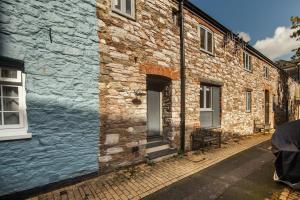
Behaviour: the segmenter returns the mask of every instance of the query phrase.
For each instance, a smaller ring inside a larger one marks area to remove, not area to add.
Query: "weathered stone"
[[[119,142],[119,134],[109,134],[107,135],[106,136],[105,145],[112,145],[120,143]]]
[[[123,152],[123,148],[121,147],[110,147],[112,148],[108,148],[106,151],[108,155],[117,154]]]

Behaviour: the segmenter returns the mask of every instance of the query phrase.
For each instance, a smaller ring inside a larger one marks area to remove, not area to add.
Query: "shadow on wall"
[[[290,93],[288,82],[288,77],[286,73],[280,70],[279,73],[279,75],[277,91],[278,94],[277,101],[273,106],[274,106],[274,113],[275,127],[289,121],[288,105]]]
[[[35,96],[28,95],[27,104],[27,108],[29,130],[32,134],[32,138],[25,140],[4,141],[0,143],[0,196],[41,186],[51,183],[87,174],[98,171],[98,156],[99,126],[99,113],[89,106],[89,102],[76,102],[71,99],[65,99],[62,101],[58,98],[51,98],[46,96],[39,98]]]

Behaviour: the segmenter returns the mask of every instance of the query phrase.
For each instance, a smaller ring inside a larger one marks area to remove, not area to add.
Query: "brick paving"
[[[242,151],[270,139],[270,135],[257,135],[223,145],[221,149],[217,149],[211,150],[205,153],[196,152],[183,156],[179,156],[151,165],[143,164],[127,169],[94,178],[69,186],[61,188],[29,198],[31,200],[68,200],[86,200],[90,199],[115,200],[140,199],[169,185],[204,169]],[[299,199],[299,194],[288,190],[282,192],[283,197],[287,193],[288,198],[284,198],[279,195],[280,199],[285,199],[290,200]]]
[[[266,198],[265,200],[299,200],[300,198],[300,192],[299,192],[287,187],[286,187],[280,191],[273,194],[272,195],[270,198]]]

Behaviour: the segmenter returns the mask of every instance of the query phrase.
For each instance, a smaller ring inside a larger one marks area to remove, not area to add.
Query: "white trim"
[[[17,78],[12,78],[2,77],[2,70],[0,67],[0,81],[11,82],[17,83],[21,83],[22,79],[22,72],[18,70],[13,70],[16,71],[17,71]],[[6,68],[2,66],[2,68],[4,68],[6,70],[10,70],[8,69],[7,69]]]
[[[11,86],[16,87],[18,87],[19,97],[18,95],[19,101],[19,118],[20,124],[18,125],[0,125],[0,141],[8,140],[23,139],[30,138],[32,137],[31,133],[27,133],[28,127],[27,117],[26,108],[26,98],[25,81],[26,75],[22,73],[21,75],[22,77],[22,86],[15,86],[11,85]],[[6,85],[10,86],[9,84],[5,84],[6,87]]]
[[[253,71],[252,60],[252,56],[248,53],[244,51],[243,54],[243,61],[244,69],[249,72],[252,72]]]
[[[252,104],[251,106],[252,102],[252,92],[250,91],[246,91],[246,109],[245,109],[247,113],[250,113],[252,108]]]
[[[200,101],[201,101],[201,89],[202,91],[201,87],[203,87],[203,108],[200,107],[200,111],[214,111],[212,110],[212,106],[213,98],[212,100],[213,92],[213,88],[212,86],[200,85]],[[206,104],[207,103],[206,100],[206,93],[207,89],[210,89],[211,96],[210,101],[210,107],[207,107]],[[200,102],[200,106],[201,106],[201,102]]]
[[[120,0],[120,9],[115,8],[115,6],[113,2],[117,0],[111,0],[111,5],[112,11],[119,14],[132,19],[135,20],[135,0],[131,0],[131,14],[126,13],[126,0]]]
[[[209,54],[214,55],[214,34],[211,30],[206,27],[202,25],[199,25],[198,28],[199,45],[200,50],[201,50]],[[212,37],[212,42],[211,46],[212,50],[211,52],[209,51],[208,50],[208,44],[207,46],[208,38],[208,33],[211,33]],[[204,45],[206,47],[202,48],[201,45],[201,28],[205,30]]]

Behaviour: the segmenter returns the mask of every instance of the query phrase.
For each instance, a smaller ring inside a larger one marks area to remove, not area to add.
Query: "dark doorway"
[[[267,90],[265,90],[265,124],[269,124],[270,122],[270,98],[269,91]]]

